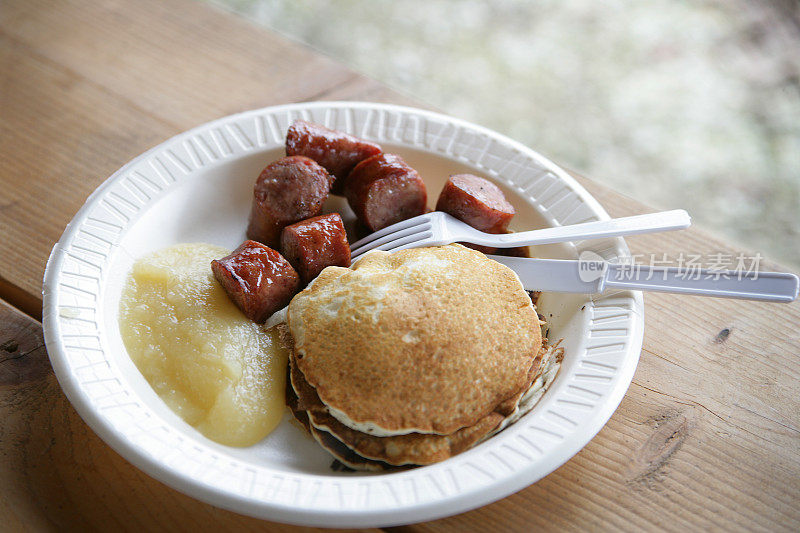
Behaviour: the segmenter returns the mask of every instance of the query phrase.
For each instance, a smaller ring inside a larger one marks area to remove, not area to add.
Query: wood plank
[[[647,326],[642,357],[632,387],[607,426],[577,456],[541,482],[495,504],[447,519],[397,529],[405,531],[481,531],[489,524],[504,530],[658,528],[673,530],[692,528],[795,530],[800,523],[800,451],[798,447],[798,401],[794,391],[800,366],[793,354],[800,353],[800,341],[796,332],[785,334],[800,321],[800,304],[776,305],[664,295],[646,295]],[[111,520],[134,515],[141,521],[142,506],[160,502],[147,516],[188,513],[216,524],[235,519],[228,513],[209,510],[142,475],[108,448],[81,422],[59,390],[45,357],[38,323],[0,305],[1,343],[8,354],[0,364],[0,413],[5,423],[0,445],[7,459],[0,468],[0,479],[8,480],[5,486],[26,485],[20,490],[5,491],[11,497],[0,502],[32,524],[46,516],[47,524],[93,525]],[[99,510],[72,500],[94,487],[106,485],[114,477],[113,491],[141,495],[142,501]],[[709,245],[700,232],[689,232],[689,241]],[[64,479],[82,482],[62,496]],[[649,250],[643,235],[633,250]],[[719,332],[724,328],[731,333],[722,341]],[[165,526],[156,521],[143,526]]]
[[[322,98],[359,98],[400,101],[391,91],[304,47],[202,3],[190,1],[21,1],[3,2],[0,8],[0,99],[3,111],[0,116],[0,235],[0,295],[38,319],[41,282],[48,253],[75,212],[95,188],[125,162],[171,136],[196,125],[234,112],[276,104]]]
[[[179,131],[228,114],[264,106],[318,98],[327,91],[360,76],[331,59],[254,25],[246,20],[194,0],[140,0],[134,3],[123,0],[99,1],[75,0],[13,0],[3,10],[2,29],[9,37],[35,50],[40,55],[134,105],[138,110],[171,124]]]
[[[175,132],[168,124],[140,112],[123,100],[39,55],[25,45],[0,34],[0,69],[4,74],[0,144],[0,188],[3,192],[0,209],[0,273],[3,284],[35,296],[40,301],[41,281],[49,251],[74,213],[80,208],[88,194],[125,161]],[[7,289],[1,295],[30,312],[30,303],[19,305],[19,299]]]
[[[450,518],[396,529],[406,532],[481,531],[488,524],[506,531],[624,529],[797,531],[800,527],[800,405],[796,389],[800,373],[800,303],[774,304],[651,293],[645,295],[645,335],[642,354],[631,388],[608,424],[580,453],[542,481],[494,504]],[[732,253],[739,251],[697,229],[628,238],[632,253],[646,254],[667,252]],[[648,211],[640,204],[579,177],[614,217]],[[762,268],[786,270],[768,261]]]
[[[61,391],[49,364],[42,337],[40,324],[0,300],[0,418],[3,422],[0,431],[0,487],[0,513],[3,531],[32,531],[47,530],[70,531],[273,531],[277,532],[320,531],[314,528],[302,528],[253,519],[199,502],[156,481],[132,466],[104,443],[84,424]]]
[[[228,113],[272,104],[313,99],[352,99],[412,103],[409,99],[280,37],[204,5],[185,1],[15,1],[0,4],[0,102],[0,188],[0,293],[33,315],[40,306],[41,277],[50,248],[87,195],[122,163],[177,132]],[[400,529],[412,530],[559,529],[755,529],[795,531],[800,528],[800,411],[797,398],[800,304],[775,305],[651,294],[645,297],[646,332],[642,357],[633,385],[610,422],[581,453],[541,482],[495,504],[459,516]],[[254,528],[289,529],[218,510],[183,496],[140,473],[103,444],[79,419],[59,390],[42,349],[39,325],[0,304],[0,352],[0,453],[0,477],[6,489],[0,497],[0,514],[10,529],[101,529],[112,523],[125,529]],[[634,237],[628,240],[634,254],[738,252],[700,230],[669,234]],[[647,207],[583,178],[579,179],[615,217],[647,211]]]

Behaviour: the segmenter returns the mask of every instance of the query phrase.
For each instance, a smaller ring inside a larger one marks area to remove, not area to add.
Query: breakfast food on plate
[[[438,462],[467,449],[491,433],[503,420],[514,412],[522,393],[507,401],[472,425],[461,428],[448,434],[426,433],[415,432],[397,435],[378,436],[351,428],[340,421],[329,413],[329,407],[320,400],[314,388],[308,384],[303,374],[298,369],[293,360],[290,364],[290,375],[291,391],[297,399],[294,405],[301,406],[314,429],[326,432],[362,457],[395,465],[415,464],[420,465]],[[538,360],[531,368],[529,374],[538,369]],[[394,383],[387,383],[386,387],[392,387]]]
[[[369,157],[379,154],[382,150],[379,145],[336,130],[332,130],[323,126],[302,120],[296,120],[288,129],[286,137],[286,156],[299,155],[308,157],[314,160],[330,172],[335,178],[331,192],[335,194],[342,194],[345,182],[352,169],[361,161]]]
[[[351,269],[333,268],[324,271],[311,287],[292,300],[287,317],[295,345],[298,366],[336,418],[366,432],[383,436],[414,432],[447,434],[473,423],[522,390],[541,342],[538,318],[514,271],[458,245],[452,246],[404,250],[396,253],[372,252]],[[398,391],[384,386],[395,380],[408,385],[408,390]],[[484,387],[473,387],[479,381]],[[435,390],[435,400],[429,396]]]
[[[530,299],[513,271],[480,253],[456,244],[442,247],[410,249],[392,253],[372,251],[350,269],[333,267],[324,270],[309,287],[296,296],[289,305],[284,340],[290,350],[290,384],[286,398],[296,416],[322,445],[348,466],[361,469],[384,469],[393,466],[429,464],[462,452],[502,428],[510,418],[516,416],[535,382],[543,387],[544,358],[552,359],[553,351],[543,349],[539,320]]]
[[[327,266],[335,266],[346,267],[350,266],[350,249],[341,216],[337,213],[329,213],[293,224],[284,228],[281,239],[281,251],[284,257],[292,264],[299,274],[304,286],[312,280]]]
[[[351,172],[345,185],[344,193],[351,208],[359,219],[373,232],[395,223],[425,213],[427,196],[425,184],[419,174],[398,155],[381,153],[360,162]]]
[[[216,279],[237,307],[250,319],[257,323],[262,323],[276,311],[286,306],[291,299],[300,289],[300,278],[294,268],[280,253],[258,242],[247,240],[232,253],[222,258],[211,261],[211,269]]]
[[[506,199],[503,193],[497,185],[483,178],[469,174],[457,174],[449,177],[437,201],[436,210],[445,212],[481,231],[489,233],[505,233],[511,220],[515,214],[515,209]]]
[[[283,419],[287,355],[275,331],[267,332],[247,318],[237,309],[211,274],[208,262],[227,253],[226,249],[206,244],[180,244],[150,254],[136,261],[124,287],[119,310],[119,328],[127,352],[144,377],[169,408],[208,438],[223,444],[234,446],[249,446],[263,439]]]
[[[383,153],[379,145],[299,119],[288,128],[285,156],[268,165],[257,178],[246,240],[233,253],[208,245],[179,245],[147,256],[135,264],[120,305],[120,328],[129,354],[150,384],[171,408],[209,438],[224,444],[244,446],[260,440],[278,423],[283,401],[313,438],[343,464],[358,470],[382,471],[435,463],[467,450],[501,430],[531,409],[552,381],[560,365],[561,349],[548,345],[535,307],[537,295],[528,295],[514,271],[484,255],[498,250],[475,247],[484,253],[457,244],[394,252],[371,251],[350,269],[350,247],[340,213],[320,214],[334,182],[363,226],[372,232],[428,211],[426,187],[420,175],[398,155]],[[499,187],[482,177],[459,173],[448,178],[436,206],[480,231],[505,234],[515,211]],[[526,255],[524,248],[503,250],[497,253]]]
[[[532,409],[554,378],[560,365],[561,349],[543,346],[532,369],[536,369],[537,374],[526,392],[517,401],[514,407],[510,401],[501,412],[492,413],[473,426],[461,429],[449,435],[413,433],[386,437],[379,437],[354,430],[343,424],[326,412],[327,407],[320,401],[313,388],[309,386],[295,365],[290,363],[290,384],[287,388],[287,402],[295,416],[319,443],[325,449],[347,466],[356,470],[385,470],[405,466],[432,464],[441,461],[466,450],[500,431]]]
[[[255,183],[253,200],[247,233],[248,238],[275,248],[279,248],[281,232],[285,226],[321,214],[323,204],[328,197],[333,178],[326,170],[312,159],[302,156],[288,156],[280,159],[268,165],[262,172]]]

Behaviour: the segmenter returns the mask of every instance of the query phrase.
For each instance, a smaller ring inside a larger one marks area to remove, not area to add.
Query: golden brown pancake
[[[305,409],[304,415],[313,427],[331,434],[353,451],[366,458],[385,462],[393,465],[426,464],[442,461],[467,449],[489,435],[509,416],[518,411],[518,404],[522,393],[498,406],[497,410],[484,417],[472,426],[460,429],[449,435],[411,433],[397,436],[379,437],[360,432],[346,426],[328,413],[328,409],[320,400],[316,392],[305,379],[290,356],[290,387],[296,395],[293,409]],[[534,380],[540,366],[537,358],[529,372],[529,383]]]
[[[345,426],[361,432],[382,437],[415,433],[450,435],[462,428],[469,428],[496,411],[503,402],[515,401],[530,384],[529,374],[542,342],[538,317],[515,272],[473,250],[455,244],[441,247],[412,249],[391,253],[372,251],[350,269],[329,267],[290,303],[287,324],[293,338],[296,365],[331,415]]]
[[[378,461],[367,459],[359,455],[329,433],[311,425],[309,419],[309,413],[301,407],[301,402],[292,385],[286,387],[286,402],[297,422],[327,451],[346,466],[354,470],[373,471],[382,471],[396,468],[391,465]],[[290,376],[292,371],[297,372],[296,367],[290,367]]]
[[[508,416],[488,435],[484,439],[491,437],[515,422],[532,410],[552,383],[558,372],[563,357],[564,349],[558,346],[560,342],[553,346],[548,346],[546,338],[539,354],[540,362],[536,376],[528,389],[520,399],[515,410]]]
[[[353,470],[377,472],[397,469],[391,465],[378,461],[371,460],[360,456],[328,432],[319,429],[310,425],[310,432],[312,436],[320,445],[343,464]]]
[[[535,378],[515,406],[508,402],[501,413],[510,415],[503,418],[496,413],[472,427],[463,429],[450,436],[426,434],[412,434],[390,437],[377,437],[358,432],[344,426],[334,418],[327,414],[327,409],[290,359],[290,367],[287,391],[287,403],[295,417],[320,445],[346,466],[356,470],[383,471],[440,461],[465,450],[493,436],[531,410],[542,396],[557,374],[564,351],[557,345],[548,347],[545,342],[531,371]],[[492,429],[485,431],[499,418],[502,422]],[[296,388],[306,400],[299,399]],[[315,420],[312,425],[308,418]]]

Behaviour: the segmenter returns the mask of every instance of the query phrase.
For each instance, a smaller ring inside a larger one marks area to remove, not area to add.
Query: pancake
[[[296,420],[318,443],[324,449],[343,464],[353,470],[366,471],[383,471],[393,469],[392,465],[368,459],[359,455],[329,433],[310,425],[308,412],[297,408],[298,399],[292,387],[287,387],[287,404]]]
[[[294,341],[294,361],[331,416],[347,428],[380,437],[419,433],[449,436],[460,429],[475,426],[506,402],[515,403],[530,384],[530,372],[542,343],[539,319],[515,272],[478,252],[456,244],[446,246],[405,250],[392,253],[372,251],[351,268],[328,267],[290,303],[287,315],[288,328]]]
[[[440,462],[466,450],[490,435],[503,420],[502,414],[492,413],[474,425],[467,428],[463,428],[450,435],[426,434],[415,433],[385,437],[378,437],[359,432],[345,426],[332,416],[316,412],[307,412],[312,428],[325,431],[333,436],[352,452],[364,458],[389,464],[394,466],[425,465]]]
[[[363,457],[353,451],[331,434],[315,427],[311,425],[310,432],[313,438],[327,451],[344,465],[354,470],[379,472],[397,469],[391,465],[378,461],[371,460]]]
[[[518,405],[523,393],[512,399],[498,406],[496,410],[469,427],[460,429],[449,435],[427,434],[414,433],[394,436],[380,437],[360,432],[346,426],[329,414],[327,407],[321,402],[315,390],[306,380],[290,356],[290,375],[289,382],[297,400],[289,405],[294,409],[304,409],[304,415],[313,427],[331,434],[354,452],[366,458],[380,461],[395,465],[419,465],[430,464],[444,460],[469,448],[489,435],[509,416],[518,411]],[[539,374],[539,359],[537,358],[529,371],[529,384],[534,381],[535,376]]]
[[[514,412],[504,419],[501,424],[497,427],[488,435],[484,439],[488,438],[498,433],[518,420],[533,409],[550,386],[558,373],[563,356],[564,350],[559,345],[560,341],[552,346],[548,346],[546,339],[540,352],[541,362],[536,376],[528,389],[522,396]]]
[[[487,439],[501,431],[531,410],[539,401],[557,374],[563,354],[563,347],[544,345],[530,373],[535,376],[530,385],[514,406],[507,405],[504,412],[510,414],[504,418],[497,413],[472,427],[459,430],[453,435],[412,434],[392,437],[376,437],[358,432],[344,426],[334,418],[327,414],[327,409],[290,359],[289,381],[290,385],[286,390],[287,403],[296,419],[322,447],[343,464],[352,469],[363,471],[385,471],[437,462],[463,451]],[[295,389],[305,398],[300,399]]]
[[[328,432],[311,425],[308,411],[301,407],[301,401],[295,391],[294,387],[290,385],[286,389],[286,403],[296,420],[322,447],[343,464],[353,470],[366,471],[383,471],[397,468],[381,461],[368,459],[359,455]],[[290,366],[289,377],[293,371],[297,375],[296,367]],[[287,381],[291,384],[290,377]]]

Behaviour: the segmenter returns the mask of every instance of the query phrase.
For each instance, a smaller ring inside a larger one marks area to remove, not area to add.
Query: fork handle
[[[614,219],[514,233],[488,236],[485,242],[479,242],[477,238],[469,239],[471,243],[501,248],[555,243],[573,241],[625,236],[639,234],[684,229],[690,226],[691,218],[687,212],[681,209]]]

